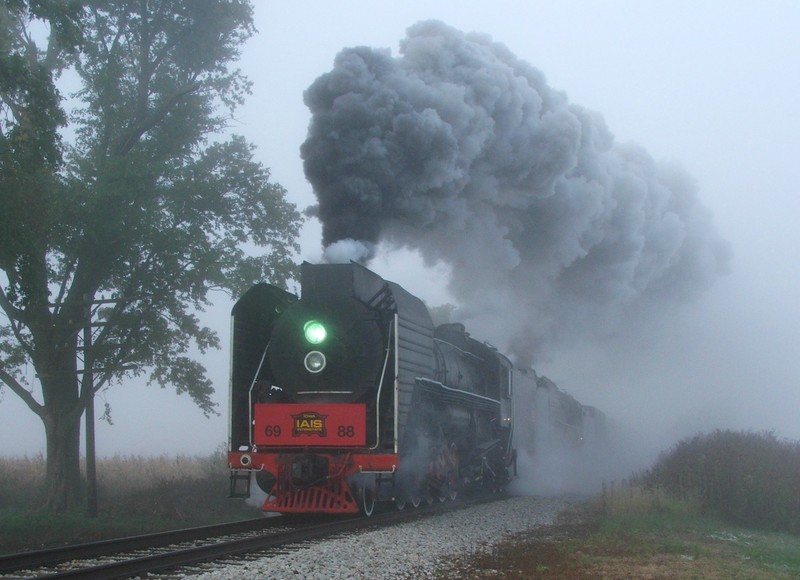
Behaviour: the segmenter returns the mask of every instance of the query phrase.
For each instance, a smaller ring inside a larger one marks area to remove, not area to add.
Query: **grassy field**
[[[443,568],[442,577],[498,578],[649,578],[757,579],[800,578],[800,442],[779,439],[772,433],[716,431],[679,441],[647,471],[634,477],[632,484],[605,489],[602,495],[577,511],[563,515],[556,526],[519,535],[485,553],[456,564],[454,571]]]
[[[556,525],[530,531],[467,559],[442,563],[440,578],[664,578],[745,579],[800,578],[800,444],[780,440],[768,433],[715,432],[680,442],[651,468],[626,485],[608,486],[601,495],[562,515]],[[70,543],[256,517],[260,512],[238,500],[228,500],[228,475],[224,449],[205,457],[160,457],[118,456],[97,462],[100,516],[93,520],[80,513],[53,516],[38,509],[44,486],[44,462],[41,457],[0,459],[0,554]]]
[[[54,516],[39,509],[44,483],[44,463],[41,457],[0,458],[0,554],[79,542],[258,517],[260,512],[239,500],[228,499],[228,480],[227,461],[222,450],[205,457],[174,456],[170,457],[119,456],[97,460],[99,518],[89,518],[82,512]]]
[[[440,578],[547,579],[593,579],[602,578],[625,579],[768,579],[800,577],[800,536],[735,527],[711,516],[700,515],[696,505],[676,500],[661,492],[626,486],[617,490],[607,490],[602,497],[592,500],[577,510],[562,514],[556,525],[523,533],[488,551],[444,566]]]

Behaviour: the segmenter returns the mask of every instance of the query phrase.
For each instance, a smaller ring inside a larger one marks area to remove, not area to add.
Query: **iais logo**
[[[296,415],[292,415],[293,423],[293,428],[292,433],[293,437],[298,437],[302,435],[316,435],[322,437],[327,437],[326,421],[327,415],[323,415],[319,413],[311,411],[307,411]]]

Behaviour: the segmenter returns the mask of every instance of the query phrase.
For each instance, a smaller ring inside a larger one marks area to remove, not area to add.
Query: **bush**
[[[771,432],[747,433],[718,430],[710,434],[702,434],[678,443],[672,450],[662,455],[656,463],[641,479],[645,485],[661,488],[678,497],[697,501],[701,511],[719,516],[738,525],[800,533],[800,443],[780,440]]]

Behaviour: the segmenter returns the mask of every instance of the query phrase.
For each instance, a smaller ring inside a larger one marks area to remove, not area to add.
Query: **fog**
[[[794,40],[800,19],[800,5],[789,1],[757,6],[683,2],[495,2],[490,10],[481,2],[457,2],[388,4],[344,1],[333,4],[312,2],[295,5],[256,4],[258,36],[249,42],[240,66],[255,84],[253,94],[231,123],[231,129],[257,144],[257,155],[301,209],[318,202],[304,171],[300,148],[308,138],[311,116],[303,94],[320,76],[333,70],[335,56],[348,46],[381,49],[396,59],[410,26],[433,18],[462,33],[482,33],[543,75],[547,86],[566,100],[599,117],[620,147],[634,143],[658,165],[677,166],[689,177],[693,199],[709,212],[702,233],[725,242],[730,253],[689,299],[655,304],[659,317],[639,304],[622,302],[620,321],[600,333],[574,333],[551,348],[532,348],[532,365],[582,402],[596,406],[625,427],[628,441],[636,443],[637,460],[645,464],[657,451],[694,432],[719,428],[773,430],[781,436],[800,440],[800,362],[799,255],[800,177],[800,118],[795,101],[800,89],[800,45]],[[227,380],[230,299],[219,295],[202,319],[220,333],[224,350],[204,357],[216,387],[220,416],[206,420],[187,398],[132,382],[102,393],[96,406],[110,403],[115,425],[98,424],[97,444],[100,455],[207,453],[226,440]],[[451,254],[423,251],[394,230],[394,236],[376,237],[370,267],[434,305],[452,301],[476,321],[475,338],[501,339],[505,326],[481,320],[465,308],[465,296],[447,285],[460,275]],[[44,448],[43,430],[37,418],[6,391],[0,405],[0,455],[35,454]],[[323,227],[312,218],[303,231],[301,260],[322,260]],[[493,289],[484,278],[476,286],[490,304]],[[538,339],[535,316],[523,321]],[[411,244],[412,249],[396,249],[399,243]],[[550,328],[563,318],[547,319]]]

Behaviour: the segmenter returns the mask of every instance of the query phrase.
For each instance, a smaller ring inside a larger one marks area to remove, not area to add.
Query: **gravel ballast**
[[[266,557],[237,564],[228,564],[196,577],[211,580],[251,578],[300,578],[307,580],[433,578],[437,571],[444,572],[448,562],[487,549],[511,535],[536,527],[553,523],[555,516],[570,504],[566,498],[515,497],[502,501],[459,510],[446,514],[379,530],[358,533],[347,537],[315,542],[310,546],[293,549],[290,553]]]

